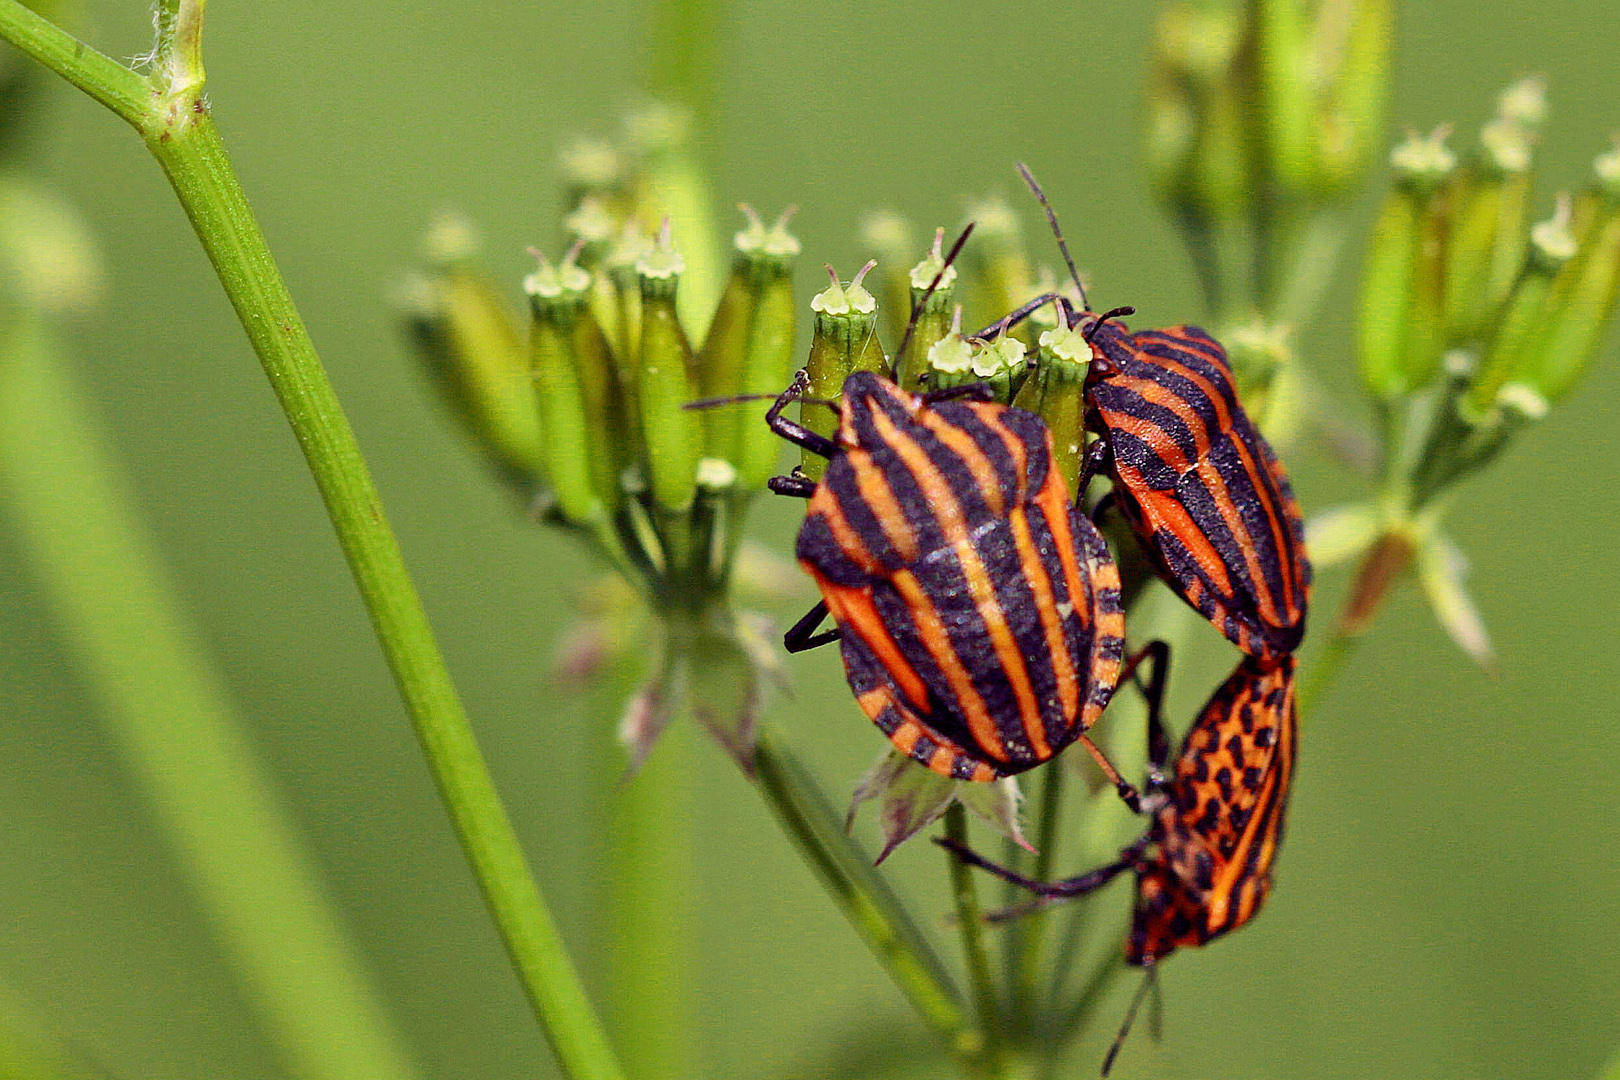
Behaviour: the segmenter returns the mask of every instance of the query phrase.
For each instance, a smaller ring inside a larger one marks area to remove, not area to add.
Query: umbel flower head
[[[1449,127],[1410,137],[1390,155],[1394,175],[1367,252],[1357,323],[1360,375],[1380,423],[1383,486],[1375,502],[1333,510],[1312,527],[1319,562],[1363,556],[1363,565],[1341,631],[1351,635],[1364,630],[1390,582],[1412,564],[1437,616],[1457,643],[1483,663],[1492,657],[1487,633],[1462,584],[1467,561],[1441,530],[1441,519],[1459,484],[1484,469],[1515,437],[1569,393],[1607,335],[1620,293],[1620,148],[1599,155],[1584,191],[1558,196],[1549,216],[1533,222],[1534,146],[1547,110],[1541,80],[1529,79],[1507,89],[1472,150],[1460,155],[1448,148]]]

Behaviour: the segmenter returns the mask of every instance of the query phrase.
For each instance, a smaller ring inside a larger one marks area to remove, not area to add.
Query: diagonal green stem
[[[0,0],[0,34],[104,103],[138,128],[168,177],[250,339],[306,458],[462,845],[530,1002],[565,1072],[575,1080],[621,1080],[621,1071],[566,951],[489,774],[351,429],[228,160],[202,94],[195,29],[158,63],[173,93],[163,92],[95,53],[15,0]],[[184,27],[188,5],[183,2],[176,26]]]
[[[858,934],[868,945],[921,1017],[953,1052],[964,1057],[978,1051],[978,1038],[962,1011],[961,998],[948,972],[901,903],[857,845],[846,834],[841,821],[818,786],[773,731],[761,729],[755,748],[755,774],[759,789],[783,828]]]

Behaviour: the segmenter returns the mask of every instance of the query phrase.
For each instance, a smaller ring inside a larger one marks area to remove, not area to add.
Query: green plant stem
[[[1125,967],[1121,953],[1112,951],[1099,960],[1076,1000],[1057,1020],[1054,1029],[1065,1037],[1052,1039],[1047,1043],[1049,1052],[1045,1062],[1044,1080],[1054,1080],[1059,1074],[1063,1050],[1072,1040],[1073,1036],[1083,1031],[1112,982]]]
[[[858,934],[864,940],[919,1015],[955,1055],[968,1058],[978,1053],[981,1041],[964,1014],[959,993],[948,972],[896,896],[873,867],[869,857],[847,836],[840,818],[813,779],[771,729],[762,726],[755,749],[755,776],[760,792],[788,835]]]
[[[1268,321],[1275,325],[1303,326],[1314,317],[1334,277],[1348,231],[1349,217],[1340,210],[1316,210],[1298,235],[1288,271],[1277,284],[1271,309],[1267,313]]]
[[[1003,1030],[1000,1005],[984,938],[983,912],[978,900],[974,874],[971,867],[949,853],[947,859],[956,917],[963,947],[964,957],[983,1041],[981,1055],[987,1076],[999,1075]],[[945,834],[958,845],[969,846],[965,809],[960,802],[953,802],[945,814]]]
[[[51,605],[100,705],[107,730],[156,813],[194,893],[251,1001],[294,1076],[332,1080],[416,1076],[407,1053],[351,946],[269,778],[262,766],[194,627],[180,609],[128,489],[43,325],[32,314],[15,314],[0,352],[0,485],[10,490],[13,515]]]
[[[698,954],[695,923],[697,908],[692,835],[696,724],[678,721],[660,736],[655,750],[633,776],[625,775],[626,755],[617,735],[620,716],[648,670],[645,658],[638,649],[625,649],[591,686],[587,722],[597,734],[596,775],[591,794],[601,802],[598,845],[605,870],[605,887],[598,903],[597,933],[607,965],[603,1011],[629,1077],[651,1080],[689,1080],[700,1074],[695,1037],[699,1030],[692,987]]]
[[[172,184],[256,352],[309,465],[462,845],[529,1000],[563,1069],[574,1080],[621,1080],[620,1069],[566,951],[495,789],[353,433],[238,182],[202,95],[199,69],[184,70],[200,29],[182,10],[178,24],[189,27],[193,40],[169,42],[177,56],[160,57],[160,66],[177,93],[134,94],[133,72],[113,70],[64,31],[40,20],[16,0],[0,0],[0,34],[135,124]],[[126,109],[137,96],[141,104],[132,117]]]
[[[1051,921],[1048,911],[1040,910],[1015,921],[1007,930],[1008,963],[1011,985],[1011,994],[1009,1030],[1025,1041],[1039,1037],[1038,990],[1047,934]],[[1062,763],[1055,762],[1043,770],[1035,844],[1037,851],[1031,869],[1031,876],[1038,881],[1048,881],[1052,875],[1054,854],[1059,843],[1066,768]]]
[[[620,1070],[563,945],[490,776],[358,446],[233,172],[211,117],[203,112],[185,129],[147,140],[170,180],[240,318],[304,452],[459,837],[530,1000],[564,1069],[573,1077],[619,1080]]]
[[[0,1076],[8,1080],[105,1080],[107,1072],[80,1057],[53,1032],[41,1016],[26,1002],[8,987],[0,985]]]

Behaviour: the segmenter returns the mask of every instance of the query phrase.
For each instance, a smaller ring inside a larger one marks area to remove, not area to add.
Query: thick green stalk
[[[813,779],[773,732],[762,728],[755,748],[755,772],[760,792],[786,832],[858,934],[866,942],[919,1015],[955,1054],[965,1057],[977,1055],[981,1042],[963,1013],[960,995],[947,971],[902,904],[874,868],[869,858],[846,834],[843,823]]]
[[[160,820],[203,911],[292,1075],[320,1080],[416,1076],[409,1055],[340,927],[341,921],[257,757],[197,631],[180,608],[122,477],[42,325],[31,315],[17,314],[0,349],[0,483],[12,495],[12,513],[64,633],[101,707],[107,729]]]
[[[204,99],[197,56],[198,4],[183,4],[173,27],[190,30],[187,40],[168,39],[158,65],[164,88],[151,83],[144,99],[133,93],[133,73],[116,71],[62,30],[40,20],[17,0],[0,0],[0,35],[79,85],[135,126],[168,176],[257,354],[310,467],[447,809],[521,982],[564,1070],[573,1080],[620,1080],[623,1074],[593,1012],[502,806],[352,431],[228,160]]]

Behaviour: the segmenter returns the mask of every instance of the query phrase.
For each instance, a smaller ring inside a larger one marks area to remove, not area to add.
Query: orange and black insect
[[[1086,746],[1133,807],[1137,795],[1085,735],[1112,696],[1122,664],[1124,625],[1118,570],[1095,524],[1071,501],[1046,424],[1033,413],[984,400],[989,389],[979,383],[917,395],[872,372],[855,372],[843,383],[835,439],[811,431],[782,415],[807,385],[803,371],[766,413],[773,431],[830,461],[819,484],[798,475],[773,479],[772,490],[810,499],[796,552],[824,598],[785,635],[785,646],[794,653],[839,640],[847,675],[859,705],[899,750],[941,775],[985,782],[1031,769],[1077,740]],[[965,230],[945,264],[949,265],[968,235]],[[817,632],[829,615],[836,628]]]
[[[1151,694],[1148,736],[1150,769],[1142,803],[1154,816],[1146,835],[1122,851],[1119,860],[1062,882],[1042,883],[1016,874],[946,839],[938,840],[962,859],[1039,894],[1035,907],[1092,892],[1128,869],[1136,872],[1137,896],[1131,932],[1125,944],[1126,962],[1152,971],[1178,947],[1202,945],[1246,923],[1258,913],[1269,891],[1282,832],[1295,759],[1297,723],[1294,658],[1286,656],[1274,662],[1248,656],[1211,698],[1185,737],[1171,775],[1163,775],[1169,745],[1158,717],[1157,692]],[[1032,909],[1027,905],[1000,914],[1006,918]],[[1103,1066],[1106,1074],[1119,1040]]]
[[[1134,311],[1121,307],[1102,315],[1072,311],[1062,298],[1051,294],[1024,305],[1002,322],[1017,321],[1045,302],[1058,302],[1071,329],[1080,329],[1094,353],[1087,379],[1087,423],[1099,436],[1089,452],[1081,484],[1101,470],[1112,480],[1112,497],[1161,577],[1241,650],[1271,660],[1294,651],[1302,640],[1311,574],[1304,544],[1303,522],[1284,469],[1239,402],[1225,353],[1217,341],[1197,327],[1184,326],[1130,333],[1116,318]],[[1085,295],[1050,204],[1027,168],[1018,168],[1041,202],[1082,299]]]
[[[830,440],[786,419],[781,412],[805,387],[802,375],[767,413],[774,431],[830,460],[822,481],[777,477],[772,489],[810,499],[796,554],[822,591],[823,600],[785,636],[790,652],[840,640],[848,679],[862,708],[899,749],[938,773],[983,782],[1030,769],[1077,740],[1101,757],[1085,735],[1112,695],[1122,663],[1124,625],[1117,568],[1093,522],[1072,503],[1045,424],[1033,413],[970,397],[986,388],[972,385],[926,395],[910,394],[876,373],[855,372],[843,383],[837,436]],[[816,632],[830,614],[837,628]]]

